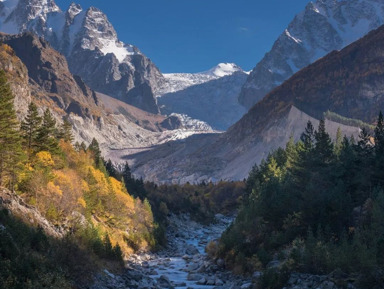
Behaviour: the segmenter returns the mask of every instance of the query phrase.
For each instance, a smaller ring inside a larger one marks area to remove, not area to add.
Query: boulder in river
[[[174,288],[171,283],[168,277],[163,275],[159,277],[157,281],[157,285],[162,288],[167,288],[172,289]]]
[[[185,252],[185,254],[190,255],[194,255],[199,254],[199,253],[198,249],[194,246],[190,244],[188,245],[187,246]]]

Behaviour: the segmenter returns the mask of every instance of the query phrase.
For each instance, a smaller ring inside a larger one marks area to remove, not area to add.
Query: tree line
[[[357,140],[353,137],[342,137],[340,129],[334,142],[325,129],[325,122],[321,119],[317,131],[309,121],[298,143],[291,138],[284,149],[280,148],[273,152],[259,165],[255,165],[251,171],[247,180],[245,201],[235,221],[223,235],[215,253],[226,259],[228,265],[240,272],[252,272],[256,270],[266,270],[271,261],[280,261],[277,268],[267,270],[263,282],[263,288],[278,288],[287,280],[289,272],[296,271],[319,274],[328,274],[336,270],[348,276],[355,276],[357,284],[362,288],[372,288],[376,284],[384,285],[384,190],[384,123],[381,111],[372,136],[363,128]]]

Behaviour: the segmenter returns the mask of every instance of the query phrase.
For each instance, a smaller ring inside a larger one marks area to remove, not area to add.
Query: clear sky
[[[283,31],[296,14],[304,9],[309,0],[135,0],[54,0],[65,11],[72,1],[81,4],[84,9],[93,6],[101,9],[106,15],[117,31],[120,40],[136,46],[156,64],[163,73],[176,72],[198,72],[207,70],[221,62],[233,62],[239,65],[245,70],[251,70],[271,47],[276,39]]]

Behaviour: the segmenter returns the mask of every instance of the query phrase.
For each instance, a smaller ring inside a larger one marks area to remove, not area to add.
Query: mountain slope
[[[221,130],[225,130],[237,121],[244,115],[246,111],[238,102],[237,98],[241,88],[247,78],[247,74],[237,65],[228,63],[222,63],[205,72],[191,74],[185,73],[169,74],[165,74],[165,81],[158,92],[159,93],[158,102],[160,109],[163,114],[170,114],[174,112],[188,115],[190,117],[204,121],[211,125],[214,129]]]
[[[36,102],[41,112],[48,107],[60,123],[65,116],[72,123],[75,140],[81,142],[90,143],[93,138],[98,139],[104,155],[115,149],[150,147],[170,140],[181,139],[196,133],[213,131],[209,127],[197,122],[188,122],[181,116],[172,116],[168,117],[149,113],[113,98],[93,91],[78,77],[71,75],[65,57],[56,51],[43,39],[31,33],[25,33],[20,35],[12,35],[0,34],[0,41],[5,44],[0,53],[0,68],[5,70],[12,80],[11,85],[16,97],[15,102],[20,119],[24,118],[30,101]]]
[[[377,28],[384,23],[384,3],[379,0],[351,0],[347,1],[333,0],[318,0],[308,4],[303,12],[297,15],[282,34],[278,38],[271,49],[257,65],[251,73],[242,89],[239,99],[240,103],[249,109],[275,87],[279,85],[291,76],[296,72],[330,52],[334,50],[339,50],[360,38],[370,31]]]
[[[371,32],[365,37],[350,45],[339,52],[333,52],[311,65],[300,71],[270,93],[261,101],[254,106],[243,118],[222,135],[217,135],[204,144],[193,144],[193,140],[184,140],[184,147],[173,152],[169,150],[167,158],[162,160],[162,164],[156,169],[156,149],[145,156],[147,160],[154,159],[145,164],[140,162],[142,155],[137,156],[138,162],[137,172],[143,175],[147,174],[154,179],[164,171],[171,168],[174,173],[168,177],[168,181],[175,181],[175,175],[182,180],[200,180],[208,178],[219,179],[241,179],[247,176],[253,164],[258,163],[272,150],[284,145],[292,134],[296,140],[303,131],[307,121],[311,120],[316,128],[319,119],[328,110],[348,118],[360,119],[371,124],[375,122],[379,111],[384,109],[384,25],[378,29]],[[326,120],[327,129],[334,138],[337,128],[341,128],[344,134],[357,136],[360,129]],[[177,159],[179,152],[183,152],[182,161]]]
[[[116,32],[104,13],[93,6],[85,11],[79,5],[72,3],[66,12],[62,11],[53,0],[2,0],[0,4],[0,31],[8,33],[16,33],[30,31],[42,36],[57,50],[66,56],[71,72],[82,77],[91,88],[153,113],[159,113],[154,94],[158,84],[162,82],[163,76],[155,65],[133,45],[125,44],[118,40]]]

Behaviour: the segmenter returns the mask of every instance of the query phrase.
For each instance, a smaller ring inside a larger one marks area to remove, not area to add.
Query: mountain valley
[[[210,289],[368,289],[382,289],[384,285],[384,116],[384,5],[381,0],[318,0],[309,2],[278,38],[271,49],[250,73],[234,63],[222,62],[207,71],[195,73],[164,73],[134,45],[122,42],[104,12],[94,7],[84,9],[74,2],[64,11],[52,0],[0,0],[0,288],[139,289],[205,288]]]

